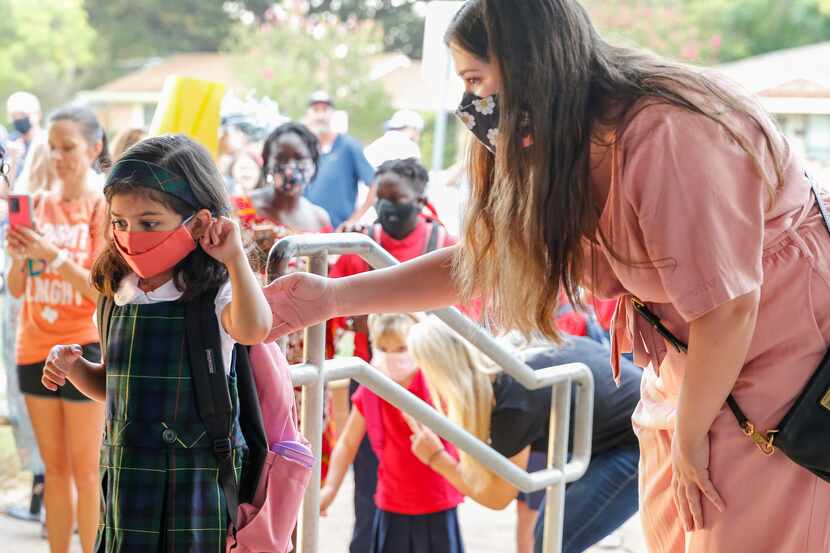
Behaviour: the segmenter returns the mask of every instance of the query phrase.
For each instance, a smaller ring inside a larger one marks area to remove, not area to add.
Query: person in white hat
[[[409,110],[400,110],[395,113],[385,126],[386,131],[383,136],[376,140],[364,150],[364,154],[372,166],[376,168],[386,161],[415,158],[420,160],[421,152],[419,144],[421,134],[424,128],[424,120],[417,112]]]
[[[10,173],[12,182],[20,174],[31,145],[41,130],[42,112],[40,102],[34,94],[24,91],[17,91],[9,96],[6,103],[6,112],[10,120],[13,131],[10,136],[9,148],[11,169]]]

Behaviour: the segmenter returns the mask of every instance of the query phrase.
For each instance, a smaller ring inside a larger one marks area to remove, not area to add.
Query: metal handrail
[[[305,346],[306,364],[291,367],[294,384],[303,386],[302,424],[304,433],[311,442],[316,456],[321,451],[324,387],[327,382],[351,377],[446,439],[522,491],[530,492],[548,488],[545,518],[544,551],[560,553],[561,547],[565,484],[579,479],[585,472],[590,461],[593,405],[593,377],[587,366],[579,363],[534,370],[512,355],[475,323],[452,307],[432,312],[466,339],[525,387],[530,389],[553,388],[549,441],[548,468],[532,473],[518,468],[506,458],[451,421],[397,383],[357,358],[325,360],[325,322],[306,329]],[[268,281],[285,272],[291,259],[298,257],[310,257],[310,272],[323,276],[327,275],[329,255],[357,254],[375,269],[396,265],[398,261],[367,236],[355,233],[331,235],[298,235],[281,239],[270,251],[268,263]],[[300,519],[298,552],[303,553],[318,553],[320,465],[316,463],[304,501]],[[567,459],[570,424],[570,408],[573,384],[577,384],[573,448],[571,459]]]

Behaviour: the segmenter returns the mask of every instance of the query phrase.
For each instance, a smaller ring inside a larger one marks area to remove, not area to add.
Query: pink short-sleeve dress
[[[671,439],[680,384],[687,369],[685,356],[672,348],[631,309],[631,295],[645,301],[675,335],[688,342],[690,322],[730,300],[761,288],[761,306],[749,353],[733,392],[748,417],[762,430],[775,428],[822,359],[830,339],[830,237],[820,218],[800,161],[787,151],[784,168],[784,184],[771,202],[766,186],[747,156],[716,122],[674,107],[654,103],[639,109],[617,133],[612,183],[599,225],[615,255],[602,246],[593,247],[592,289],[600,296],[621,298],[612,332],[614,360],[622,352],[634,352],[636,362],[644,368],[641,401],[632,418],[641,446],[640,493],[642,521],[650,553],[830,553],[830,486],[779,453],[765,457],[741,431],[732,413],[724,407],[710,430],[710,474],[726,503],[723,514],[704,501],[704,529],[686,534],[675,510],[671,486]],[[734,120],[741,131],[764,153],[763,134],[746,120]],[[769,158],[760,159],[774,179]]]

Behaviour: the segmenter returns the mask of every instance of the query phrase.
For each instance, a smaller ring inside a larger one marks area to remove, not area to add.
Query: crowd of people
[[[32,200],[33,228],[4,227],[6,268],[3,293],[4,347],[10,417],[23,467],[34,475],[30,505],[9,507],[9,515],[40,522],[53,552],[65,553],[76,528],[85,552],[93,551],[99,524],[102,469],[126,463],[113,457],[113,427],[129,410],[125,397],[102,395],[93,371],[53,386],[41,382],[44,364],[55,344],[80,344],[78,354],[91,368],[103,360],[94,315],[97,296],[106,289],[115,294],[118,305],[165,303],[177,293],[130,255],[142,244],[123,230],[152,233],[168,223],[141,221],[142,200],[171,200],[117,181],[122,166],[140,159],[154,164],[194,147],[183,139],[162,144],[138,127],[117,131],[109,147],[106,133],[91,109],[71,105],[52,112],[43,123],[38,99],[25,91],[9,96],[7,108],[14,131],[6,144],[8,187],[3,194],[28,194]],[[380,138],[364,149],[355,138],[332,131],[334,102],[326,92],[312,94],[304,122],[287,122],[270,131],[259,144],[232,123],[222,129],[220,156],[210,167],[180,167],[175,173],[220,187],[193,193],[197,199],[207,195],[219,204],[198,206],[213,216],[223,214],[238,224],[240,244],[252,274],[265,285],[267,253],[278,239],[296,233],[362,232],[402,262],[458,243],[439,218],[428,197],[430,174],[419,160],[423,119],[413,111],[395,112]],[[355,468],[355,526],[351,552],[398,551],[401,540],[420,540],[419,551],[464,550],[455,508],[465,496],[495,507],[486,490],[422,462],[422,443],[410,450],[410,437],[428,434],[369,391],[352,383],[345,399],[351,407],[346,426],[335,429],[333,415],[325,435],[323,507],[328,505],[351,464]],[[366,317],[336,318],[328,326],[328,352],[346,351],[367,360],[423,399],[467,391],[446,390],[438,373],[422,372],[407,351],[413,328],[441,323],[422,321],[417,313],[376,318],[371,325]],[[602,539],[636,510],[636,491],[632,492],[629,478],[627,494],[614,495],[622,505],[602,528],[573,529],[579,536],[569,552]],[[532,549],[535,514],[543,501],[519,496],[528,513],[519,517],[516,548],[522,553]],[[546,422],[521,450],[527,454],[515,462],[533,470],[545,466]],[[560,324],[586,336],[591,322],[607,337],[608,320],[566,312],[564,300]],[[358,255],[345,255],[332,260],[331,276],[346,277],[372,270]],[[105,536],[116,539],[110,517],[129,516],[129,504],[109,505],[101,522]],[[302,334],[291,335],[286,353],[291,362],[302,361]],[[436,489],[426,493],[400,470],[423,472]],[[192,204],[175,200],[160,203],[183,217],[193,210]],[[211,227],[210,219],[201,220],[198,212],[184,220],[195,237],[195,228]],[[551,401],[532,404],[533,416],[546,421]],[[216,309],[221,321],[233,291],[229,289]],[[473,319],[481,315],[478,304],[458,306]],[[492,380],[496,390],[517,388],[502,377]],[[133,403],[143,402],[140,388],[128,385]],[[429,514],[414,526],[399,517]],[[449,366],[463,358],[449,352],[442,362]],[[597,375],[611,370],[599,354]],[[509,412],[515,407],[508,401],[496,411]],[[182,269],[183,283],[189,284],[189,269]],[[513,459],[518,452],[496,449]],[[108,372],[120,360],[109,357]],[[193,163],[208,163],[193,152]],[[497,479],[487,473],[487,481],[494,486]],[[501,490],[516,499],[508,485]]]
[[[184,135],[147,137],[142,129],[121,129],[110,158],[107,135],[91,109],[67,105],[44,118],[36,98],[22,91],[7,99],[13,132],[4,169],[7,209],[32,204],[32,224],[5,225],[4,342],[10,412],[21,459],[34,476],[32,504],[12,514],[37,520],[42,497],[51,552],[66,553],[75,528],[87,553],[99,542],[106,552],[223,550],[228,526],[227,502],[196,402],[186,347],[185,306],[208,293],[219,330],[216,360],[228,381],[231,409],[238,412],[234,347],[288,336],[287,358],[303,360],[302,328],[327,321],[327,355],[357,355],[524,470],[545,467],[552,397],[549,391],[528,391],[442,322],[422,312],[455,304],[471,318],[503,330],[502,343],[534,370],[577,361],[590,367],[595,384],[591,462],[584,477],[566,487],[563,551],[578,553],[610,535],[638,509],[651,553],[719,553],[737,549],[799,553],[828,550],[830,494],[819,469],[772,451],[777,426],[816,371],[830,335],[827,221],[817,192],[775,125],[757,104],[720,80],[646,53],[607,45],[578,3],[568,0],[466,1],[444,37],[466,89],[457,114],[474,138],[464,170],[469,185],[460,240],[446,229],[429,197],[430,174],[419,160],[423,121],[417,113],[397,112],[369,147],[334,128],[335,99],[322,90],[311,95],[304,121],[284,122],[257,143],[235,124],[223,127],[218,158]],[[465,499],[499,510],[517,500],[517,552],[542,551],[541,494],[524,494],[370,390],[352,383],[344,425],[328,408],[322,463],[321,514],[325,514],[353,465],[355,521],[350,553],[462,553],[465,543],[456,508]],[[363,232],[402,263],[376,271],[355,255],[331,259],[330,278],[309,275],[299,260],[276,282],[266,283],[268,253],[276,241],[291,234]],[[246,464],[245,437],[233,422],[228,457],[237,476]],[[112,298],[113,311],[103,344],[94,317],[98,297]]]

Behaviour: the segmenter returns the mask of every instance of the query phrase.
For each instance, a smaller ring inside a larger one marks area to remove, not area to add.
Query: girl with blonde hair
[[[456,509],[463,496],[431,467],[431,459],[422,464],[411,451],[412,434],[411,419],[367,388],[360,385],[352,397],[353,409],[332,454],[327,481],[321,492],[321,512],[325,513],[338,491],[349,466],[353,462],[364,436],[368,435],[371,446],[378,458],[377,486],[374,498],[377,509],[374,516],[373,535],[370,553],[464,553]],[[428,404],[431,396],[423,376],[407,350],[407,335],[418,319],[414,314],[373,315],[369,317],[370,339],[374,348],[372,362],[376,368]],[[441,446],[436,455],[449,447],[449,457],[455,458],[452,446],[438,439]]]
[[[607,348],[589,339],[573,336],[561,346],[555,346],[548,341],[514,342],[512,346],[525,349],[517,354],[535,370],[579,361],[589,366],[596,381],[592,457],[586,476],[567,487],[562,551],[569,553],[582,552],[610,534],[637,510],[637,466],[639,452],[629,419],[639,399],[640,370],[627,362],[623,367],[626,383],[619,391],[611,377]],[[530,460],[532,454],[547,452],[552,395],[550,389],[528,390],[508,375],[499,373],[490,360],[469,345],[464,339],[434,316],[410,329],[408,347],[417,365],[422,369],[435,404],[444,407],[447,417],[525,470],[539,469]],[[517,489],[462,451],[459,461],[445,453],[441,441],[425,426],[414,423],[415,435],[412,445],[413,453],[476,502],[493,509],[503,509],[517,497]],[[539,514],[534,540],[536,551],[541,552],[543,515]],[[541,504],[541,496],[522,498]],[[523,536],[517,535],[521,545]]]

